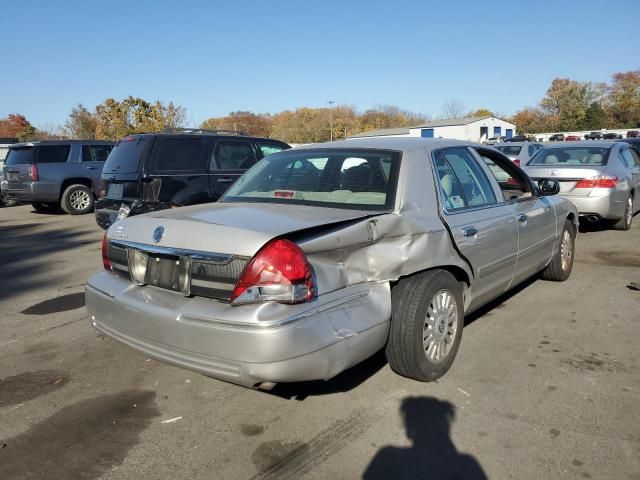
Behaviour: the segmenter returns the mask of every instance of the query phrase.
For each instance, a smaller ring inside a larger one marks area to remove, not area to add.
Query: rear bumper
[[[93,326],[100,331],[156,359],[230,382],[251,387],[264,382],[289,382],[328,379],[367,358],[384,346],[387,339],[391,312],[389,284],[361,284],[324,295],[307,304],[285,305],[271,303],[233,307],[223,302],[198,297],[188,298],[176,293],[151,287],[141,287],[107,272],[101,272],[90,279],[86,288],[86,305]]]
[[[60,191],[60,185],[56,183],[44,182],[39,181],[27,183],[17,186],[5,181],[3,185],[2,194],[8,200],[14,200],[27,203],[34,202],[41,202],[50,203],[59,201]]]
[[[624,200],[618,201],[615,199],[613,195],[604,195],[606,196],[588,197],[563,196],[568,200],[574,203],[578,209],[579,215],[584,216],[594,215],[606,219],[617,219],[623,217],[626,204]]]

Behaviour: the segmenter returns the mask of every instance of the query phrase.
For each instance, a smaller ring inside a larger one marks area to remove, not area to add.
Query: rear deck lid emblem
[[[164,226],[159,226],[154,229],[152,237],[155,244],[156,243],[160,242],[164,235],[165,231],[165,230]]]

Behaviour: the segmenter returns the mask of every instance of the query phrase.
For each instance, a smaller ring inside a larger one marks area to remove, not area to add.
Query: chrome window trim
[[[234,258],[249,258],[247,257],[241,257],[230,254],[215,253],[193,250],[145,244],[120,240],[108,239],[114,246],[122,248],[133,248],[144,252],[177,256],[182,257],[190,257],[191,259],[202,260],[216,264],[222,265],[230,263]]]

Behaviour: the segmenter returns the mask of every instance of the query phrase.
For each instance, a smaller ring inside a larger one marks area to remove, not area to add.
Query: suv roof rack
[[[248,134],[242,131],[230,130],[218,129],[214,130],[198,128],[167,128],[163,129],[160,133],[185,133],[208,134],[223,134],[227,135],[248,136]]]

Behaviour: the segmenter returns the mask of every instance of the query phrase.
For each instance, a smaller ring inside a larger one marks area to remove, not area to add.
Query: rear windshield
[[[34,163],[34,150],[33,146],[28,148],[10,149],[9,150],[7,157],[5,161],[5,165],[9,165],[28,164]]]
[[[538,152],[528,164],[529,166],[536,165],[552,165],[565,167],[576,166],[601,166],[607,164],[609,147],[565,147],[561,148],[553,147],[546,147]]]
[[[494,148],[496,148],[500,151],[506,155],[519,155],[521,151],[522,147],[520,146],[498,146]]]
[[[148,141],[146,137],[125,137],[118,142],[109,155],[103,168],[103,173],[134,173],[138,171],[141,157]]]
[[[245,173],[228,191],[221,202],[233,202],[288,203],[353,209],[382,210],[392,209],[394,202],[400,158],[400,152],[356,149],[316,149],[300,151],[292,150],[272,154],[266,157]]]

